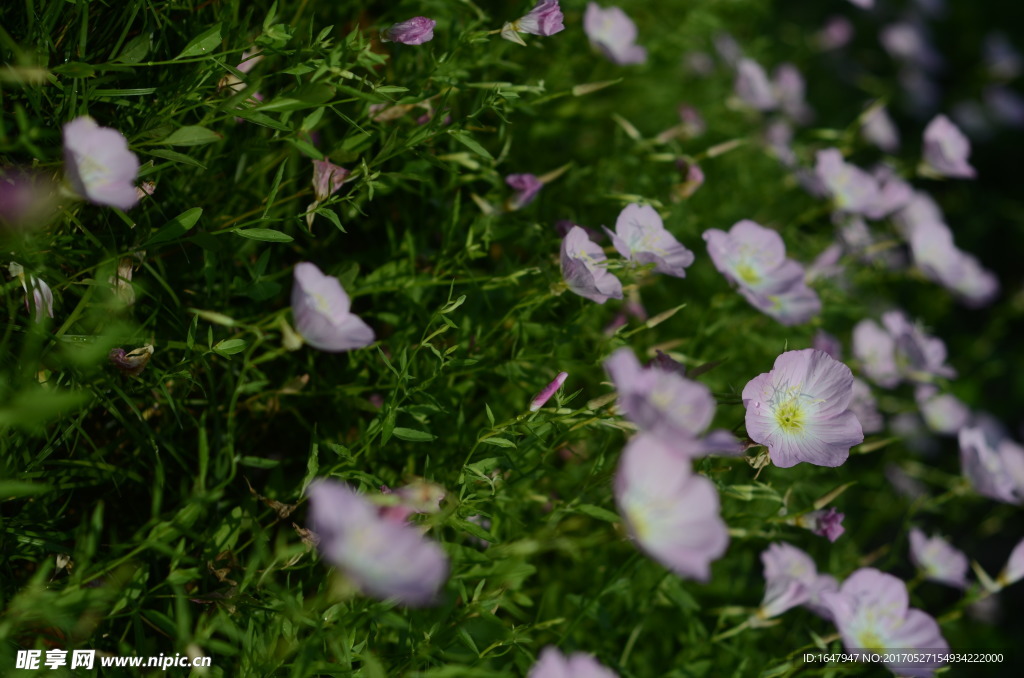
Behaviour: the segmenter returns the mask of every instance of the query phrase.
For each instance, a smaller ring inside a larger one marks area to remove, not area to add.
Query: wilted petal
[[[403,44],[412,45],[419,45],[433,39],[433,30],[437,22],[429,18],[420,16],[412,19],[394,24],[382,33],[383,41],[392,41]]]

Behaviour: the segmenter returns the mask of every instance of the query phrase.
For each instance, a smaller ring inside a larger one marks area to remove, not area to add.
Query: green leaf
[[[239,339],[227,339],[221,341],[214,345],[212,350],[222,356],[228,356],[239,353],[244,350],[248,344],[245,340]]]
[[[587,504],[582,504],[575,507],[577,511],[591,517],[608,522],[619,522],[620,518],[616,513],[595,505]]]
[[[8,480],[4,481],[0,481],[0,501],[16,498],[41,494],[48,492],[52,489],[50,486],[28,482],[13,480]]]
[[[254,108],[259,111],[291,111],[322,106],[336,94],[334,88],[322,83],[314,83],[301,86],[285,94],[259,106]]]
[[[496,437],[489,437],[478,442],[498,447],[507,448],[516,448],[516,444],[513,442],[507,439]]]
[[[152,43],[152,33],[142,33],[131,40],[126,44],[117,58],[117,61],[121,61],[127,63],[138,63],[147,55]]]
[[[198,221],[204,210],[197,207],[188,210],[178,215],[159,230],[150,240],[145,243],[144,247],[149,247],[156,244],[171,241],[180,237],[190,230]]]
[[[244,456],[238,459],[238,464],[244,466],[255,468],[272,468],[279,465],[280,461],[276,459],[272,459],[250,456]]]
[[[463,131],[453,131],[455,132],[450,132],[451,136],[471,150],[480,155],[486,158],[493,160],[493,156],[469,134]]]
[[[428,442],[437,438],[435,436],[429,433],[413,429],[399,427],[395,427],[392,432],[395,437],[401,440],[413,442]]]
[[[256,228],[242,229],[233,231],[235,234],[249,239],[268,242],[290,242],[295,239],[291,236],[282,232],[270,229]]]
[[[187,155],[166,149],[145,150],[146,154],[197,167],[205,170],[206,166]]]
[[[221,24],[217,23],[190,41],[179,55],[174,59],[179,59],[207,54],[214,50],[221,42]]]
[[[205,127],[194,125],[181,127],[164,139],[161,143],[170,145],[181,146],[194,146],[203,145],[220,141],[223,137],[219,134]]]

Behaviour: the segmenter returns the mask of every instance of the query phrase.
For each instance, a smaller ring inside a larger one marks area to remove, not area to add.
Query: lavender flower
[[[655,272],[682,278],[686,276],[685,269],[694,262],[694,253],[683,246],[665,229],[661,218],[652,207],[632,203],[622,210],[617,219],[614,233],[605,228],[617,251],[625,258],[640,264],[655,264]]]
[[[896,153],[900,147],[900,139],[898,130],[884,107],[877,107],[862,121],[861,134],[864,139],[886,153]]]
[[[777,358],[771,371],[754,378],[744,388],[741,395],[746,411],[746,429],[752,440],[768,447],[772,462],[779,467],[790,467],[801,462],[833,467],[845,463],[852,446],[864,441],[861,425],[849,407],[853,392],[853,377],[849,368],[820,351],[806,349],[785,352]]]
[[[926,170],[939,176],[970,179],[976,177],[976,170],[967,162],[970,151],[970,142],[946,116],[940,114],[933,119],[926,128],[924,134],[923,164]]]
[[[1015,546],[1010,555],[1007,562],[997,579],[997,583],[1003,587],[1008,586],[1024,578],[1024,539]]]
[[[835,15],[828,18],[823,26],[816,36],[819,47],[824,51],[836,50],[845,46],[853,39],[855,32],[854,26],[850,20],[843,16],[839,15]]]
[[[806,124],[813,120],[815,114],[805,101],[805,81],[801,73],[796,66],[790,63],[782,63],[774,71],[772,84],[776,100],[784,113],[797,124]]]
[[[529,406],[529,411],[532,412],[539,410],[561,387],[568,376],[568,372],[560,372],[553,381],[534,397]]]
[[[58,205],[56,184],[50,176],[6,167],[0,167],[0,229],[25,230],[46,224],[55,215]]]
[[[755,110],[764,111],[770,111],[778,107],[778,100],[765,71],[756,61],[748,58],[743,58],[738,63],[734,89],[737,96],[746,104]]]
[[[710,424],[714,414],[715,402],[710,390],[704,385],[686,378],[675,369],[667,369],[654,365],[643,368],[631,350],[625,347],[617,350],[603,363],[618,392],[618,405],[622,412],[643,431],[650,433],[673,447],[691,456],[698,456],[714,451],[738,454],[741,448],[733,436],[724,430],[716,430],[704,439],[699,438]]]
[[[838,589],[838,585],[834,578],[828,575],[819,575],[814,562],[808,554],[798,548],[786,543],[772,543],[761,555],[766,586],[765,594],[757,614],[759,619],[769,619],[799,605],[806,606],[816,613],[829,618],[828,612],[821,602],[821,594],[827,591],[834,591]]]
[[[969,566],[967,557],[960,551],[951,546],[947,541],[937,536],[928,539],[920,529],[913,527],[909,535],[911,560],[924,574],[927,579],[962,589],[967,588],[967,574]]]
[[[927,335],[918,323],[912,323],[902,311],[890,311],[882,315],[882,323],[895,341],[896,357],[897,365],[908,379],[919,381],[928,381],[934,376],[952,378],[956,376],[955,370],[945,364],[947,352],[944,342],[938,338]]]
[[[327,561],[338,567],[367,594],[382,599],[393,599],[407,606],[421,606],[433,604],[448,575],[448,558],[437,543],[426,540],[416,527],[382,517],[376,507],[344,483],[321,479],[309,485],[311,529],[319,536],[319,549]]]
[[[915,390],[915,399],[926,423],[931,430],[941,434],[954,435],[967,424],[971,417],[971,413],[968,407],[961,401],[950,393],[939,393],[938,387],[928,384],[921,384]]]
[[[920,610],[909,608],[909,597],[904,583],[895,577],[872,568],[861,568],[849,576],[842,584],[837,592],[827,592],[821,595],[842,637],[845,648],[851,651],[884,653],[888,650],[911,652],[918,649],[939,654],[949,649],[934,618]],[[937,662],[922,661],[913,663],[901,662],[889,665],[898,675],[926,678],[941,664]]]
[[[786,257],[785,245],[778,233],[749,220],[742,220],[734,225],[727,233],[717,229],[708,229],[703,234],[709,253],[716,268],[730,281],[752,291],[768,294],[782,292],[803,280],[804,271],[798,263]]]
[[[564,29],[563,14],[559,6],[558,0],[538,0],[537,4],[525,15],[514,22],[506,23],[501,32],[502,37],[511,41],[524,44],[518,33],[525,33],[545,37],[553,35]]]
[[[584,30],[593,46],[599,49],[610,60],[619,65],[643,64],[647,57],[646,49],[635,44],[637,33],[636,24],[619,8],[614,6],[605,9],[593,2],[589,2],[584,15]]]
[[[960,429],[958,436],[962,471],[979,494],[998,501],[1010,504],[1024,504],[1024,449],[1008,438],[991,439],[981,427],[965,427]]]
[[[823,330],[819,329],[815,334],[812,340],[812,348],[824,352],[837,361],[842,361],[842,345],[839,339]]]
[[[689,459],[653,435],[640,434],[631,439],[622,453],[614,485],[616,500],[629,534],[647,554],[679,576],[705,582],[710,578],[710,563],[725,553],[729,540],[726,525],[719,515],[719,499],[712,482],[703,476],[693,474]]]
[[[322,202],[339,191],[349,175],[350,171],[329,161],[323,161],[313,160],[313,176],[312,183],[317,202]]]
[[[846,514],[839,513],[833,506],[826,509],[812,511],[797,517],[795,524],[806,529],[819,536],[825,537],[833,543],[844,533],[845,529],[842,524]]]
[[[554,646],[547,646],[542,650],[538,659],[528,674],[526,678],[617,678],[617,674],[602,665],[593,656],[582,653],[574,653],[566,657]]]
[[[406,21],[396,23],[382,33],[382,41],[391,41],[408,45],[419,45],[434,39],[433,30],[437,22],[427,17],[415,17]]]
[[[880,200],[878,183],[870,174],[851,164],[845,163],[839,149],[831,148],[817,151],[815,172],[834,201],[836,208],[842,211],[855,214],[868,214]]]
[[[584,230],[578,226],[573,226],[562,241],[561,256],[561,267],[564,280],[572,292],[602,304],[610,298],[623,299],[622,283],[612,274],[605,269],[603,263],[606,259],[601,247],[591,241]]]
[[[901,382],[901,376],[896,364],[895,355],[895,342],[892,336],[876,322],[870,319],[863,319],[855,326],[852,334],[853,354],[860,361],[862,370],[875,383],[886,388],[893,388]]]
[[[862,425],[862,429],[865,434],[877,433],[884,429],[884,420],[877,408],[876,402],[869,385],[862,380],[855,377],[853,385],[853,397],[850,404],[850,410],[855,414]]]
[[[544,184],[539,178],[532,174],[528,173],[512,174],[506,176],[505,180],[507,185],[516,191],[513,197],[508,200],[508,210],[516,210],[526,206],[534,200],[538,192],[542,189]]]
[[[323,351],[340,352],[365,347],[374,341],[374,331],[362,320],[350,312],[350,300],[337,278],[323,274],[315,264],[303,262],[295,266],[291,303],[297,330],[308,344]]]
[[[117,207],[125,211],[137,204],[138,200],[134,184],[138,174],[139,164],[137,156],[129,150],[127,140],[119,131],[111,128],[101,127],[91,117],[83,116],[65,124],[63,130],[65,169],[67,179],[76,193],[92,203]]]
[[[54,318],[53,305],[53,297],[51,289],[47,283],[38,277],[25,273],[23,267],[15,262],[10,262],[8,270],[13,277],[17,277],[26,294],[25,301],[26,308],[34,317],[36,323],[41,323],[46,316]]]

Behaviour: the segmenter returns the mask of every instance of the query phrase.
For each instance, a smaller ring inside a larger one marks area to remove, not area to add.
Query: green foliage
[[[203,654],[214,658],[209,676],[522,676],[546,644],[592,653],[623,676],[866,675],[864,665],[804,666],[802,652],[841,647],[828,623],[797,609],[780,624],[712,641],[744,620],[732,610],[757,607],[764,590],[758,555],[770,541],[787,540],[812,553],[821,570],[842,577],[866,563],[907,576],[905,528],[926,518],[996,572],[1021,511],[967,495],[951,445],[935,463],[920,462],[901,438],[871,437],[843,468],[753,469],[743,458],[710,458],[697,465],[719,488],[733,543],[706,586],[679,579],[635,549],[617,516],[610,483],[630,427],[617,412],[600,362],[621,345],[649,358],[660,347],[699,374],[720,401],[714,425],[744,434],[740,390],[787,348],[805,348],[819,326],[841,335],[891,297],[946,330],[960,373],[986,375],[954,386],[968,404],[1008,412],[1006,402],[985,402],[985,379],[999,379],[1021,354],[1011,344],[1024,307],[1018,297],[1000,307],[999,320],[969,332],[935,285],[870,266],[854,274],[855,293],[822,281],[823,315],[812,324],[787,329],[747,305],[710,264],[700,233],[747,218],[780,230],[791,256],[807,263],[833,239],[828,212],[787,175],[761,142],[757,116],[730,101],[733,75],[721,65],[706,79],[687,71],[680,57],[729,29],[765,64],[818,59],[807,20],[790,20],[774,2],[623,2],[651,55],[646,66],[616,67],[591,49],[581,28],[585,2],[565,0],[566,31],[519,47],[490,33],[528,10],[530,2],[261,0],[253,2],[30,0],[0,9],[0,164],[61,172],[61,125],[86,113],[125,134],[155,192],[129,212],[62,199],[58,215],[45,228],[0,233],[3,251],[53,288],[55,318],[33,323],[17,278],[3,281],[7,318],[0,345],[0,668],[9,671],[17,648],[92,648],[115,655]],[[305,489],[316,476],[341,479],[369,494],[424,477],[447,489],[440,512],[420,520],[451,557],[453,573],[438,607],[413,611],[364,597],[318,557],[305,532]],[[616,269],[653,318],[609,330],[621,304],[598,305],[564,291],[555,221],[610,226],[624,204],[652,204],[697,259],[684,280]],[[292,267],[309,260],[340,281],[378,338],[373,347],[337,355],[289,345]],[[922,585],[913,603],[937,615],[951,610],[943,630],[953,649],[1004,647],[1022,626],[979,627],[962,617],[959,599]],[[846,93],[796,145],[805,163],[824,142],[873,158],[856,134],[864,92]],[[781,520],[852,481],[835,504],[847,513],[847,535],[833,545]],[[506,174],[564,169],[528,207],[506,212]],[[434,41],[416,47],[379,42],[378,31],[417,14],[437,19]],[[343,189],[310,211],[312,162],[324,158],[352,170]],[[108,352],[148,345],[156,352],[139,377],[125,376],[109,365]],[[672,201],[682,157],[700,161],[707,181],[688,201]],[[677,124],[681,101],[697,105],[709,126],[703,136],[658,135]],[[926,485],[927,495],[918,501],[896,496],[884,473],[894,465]],[[530,398],[563,369],[571,374],[565,388],[539,413],[527,413]],[[942,197],[951,214],[972,220],[969,189],[949,188]],[[127,260],[135,301],[127,302],[113,284]],[[909,391],[881,404],[892,413],[913,408]],[[263,60],[243,73],[242,52],[256,48]],[[1018,201],[1005,204],[1008,221],[1023,221]],[[1024,386],[1017,382],[1004,395],[1018,405]],[[794,39],[778,46],[767,25]]]

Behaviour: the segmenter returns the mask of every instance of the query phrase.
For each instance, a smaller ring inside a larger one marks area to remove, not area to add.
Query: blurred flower
[[[642,264],[656,264],[653,271],[680,278],[686,277],[685,268],[694,262],[694,253],[683,246],[665,229],[661,218],[653,207],[630,204],[621,211],[617,219],[614,233],[605,228],[619,254],[629,260]]]
[[[918,323],[911,323],[908,317],[901,311],[890,311],[883,314],[882,323],[895,342],[895,354],[897,366],[908,379],[916,381],[927,381],[934,376],[952,378],[956,376],[955,370],[945,364],[947,352],[944,342],[938,338],[927,335]]]
[[[119,259],[116,273],[108,278],[108,282],[111,286],[115,295],[124,306],[130,306],[135,303],[136,297],[132,283],[133,273],[133,269],[136,263],[136,256],[141,263],[144,252],[139,252],[133,257],[123,257]]]
[[[835,579],[829,575],[819,575],[813,560],[807,553],[787,543],[773,543],[760,555],[766,586],[765,594],[756,616],[761,619],[769,619],[799,605],[803,605],[820,615],[829,618],[828,610],[822,605],[820,595],[826,591],[834,591],[839,588]]]
[[[562,241],[561,254],[561,266],[563,277],[570,291],[603,305],[608,298],[623,299],[622,283],[603,266],[606,258],[600,246],[590,241],[585,231],[578,226],[573,226]]]
[[[560,372],[553,381],[534,397],[529,406],[529,411],[534,412],[542,408],[547,401],[553,396],[564,383],[568,376],[568,372]]]
[[[823,51],[827,51],[839,49],[845,46],[853,39],[855,32],[852,22],[844,16],[839,15],[835,15],[828,18],[816,37],[818,45]]]
[[[915,390],[915,398],[925,422],[931,430],[941,434],[954,435],[969,422],[971,415],[969,408],[961,401],[951,394],[946,393],[940,394],[936,386],[929,384],[921,384]]]
[[[919,529],[915,527],[910,530],[909,536],[911,560],[923,573],[927,579],[962,589],[967,587],[967,574],[969,566],[967,557],[939,536],[929,538]]]
[[[812,511],[797,517],[795,524],[799,527],[807,529],[816,535],[826,537],[832,544],[844,533],[845,529],[842,524],[846,514],[838,512],[833,506],[826,509]]]
[[[812,340],[812,348],[824,352],[834,359],[840,361],[842,360],[842,345],[839,339],[819,328],[816,332]]]
[[[321,161],[313,159],[313,173],[312,184],[315,196],[314,202],[309,205],[306,212],[307,225],[311,230],[316,210],[322,202],[327,200],[331,196],[339,191],[349,175],[350,171],[327,160]]]
[[[715,267],[730,281],[738,284],[740,292],[751,305],[786,325],[802,324],[821,311],[820,298],[804,283],[805,273],[800,264],[785,257],[785,246],[779,233],[748,220],[744,220],[735,224],[728,233],[715,229],[709,229],[702,234]]]
[[[501,37],[519,44],[525,44],[517,33],[525,33],[545,37],[553,35],[564,29],[563,14],[559,6],[558,0],[538,0],[537,4],[525,15],[514,22],[506,23],[501,31]]]
[[[523,173],[519,174],[510,174],[506,176],[505,181],[507,185],[517,192],[508,200],[507,207],[510,210],[517,210],[531,203],[535,198],[537,194],[543,187],[543,182],[535,175],[528,173]]]
[[[617,678],[617,674],[599,663],[595,658],[590,655],[582,653],[575,653],[566,657],[554,646],[547,646],[541,652],[536,662],[528,673],[527,678]]]
[[[240,63],[234,68],[244,74],[247,74],[264,58],[259,47],[249,50],[243,51]],[[233,91],[240,91],[244,89],[242,80],[232,73],[228,73],[218,82],[218,89],[229,88]]]
[[[985,89],[983,96],[987,109],[997,121],[1010,127],[1017,128],[1024,127],[1024,97],[1005,86],[990,86]]]
[[[1024,449],[1008,438],[992,439],[979,427],[963,427],[958,434],[962,472],[978,493],[991,499],[1010,504],[1024,504]]]
[[[0,229],[5,228],[23,230],[45,225],[57,213],[57,185],[50,176],[38,173],[10,167],[1,167],[0,172]]]
[[[631,439],[622,452],[614,484],[616,500],[629,534],[647,554],[679,576],[705,582],[710,579],[710,563],[724,554],[729,542],[727,527],[719,515],[719,500],[713,482],[692,472],[689,459],[653,435],[641,433]]]
[[[714,71],[715,66],[713,58],[707,52],[699,51],[692,51],[685,54],[683,60],[686,68],[693,74],[700,77],[709,77]]]
[[[707,438],[700,438],[710,424],[714,415],[716,404],[710,390],[704,385],[682,376],[677,368],[663,369],[664,360],[643,368],[630,348],[624,347],[617,350],[605,361],[604,366],[618,392],[618,407],[628,419],[636,424],[639,430],[657,437],[674,449],[693,457],[713,452],[741,453],[741,446],[731,434],[723,430],[712,431]]]
[[[942,65],[943,61],[942,57],[933,47],[925,26],[918,22],[898,22],[886,26],[881,30],[879,37],[884,47],[894,59],[901,61],[917,70],[932,71],[938,70]]]
[[[385,485],[381,487],[382,494],[392,497],[396,503],[386,505],[380,508],[379,513],[380,517],[395,522],[404,523],[414,514],[435,514],[441,510],[440,505],[446,494],[445,488],[438,484],[423,480],[417,480],[393,491]]]
[[[151,196],[155,193],[156,185],[154,182],[148,181],[144,181],[136,187],[136,193],[139,200],[147,196]]]
[[[713,45],[720,58],[730,67],[736,68],[743,57],[743,51],[739,44],[733,36],[726,32],[719,32],[713,38]]]
[[[620,8],[615,6],[605,9],[593,2],[589,2],[584,15],[584,30],[592,45],[597,48],[610,60],[619,65],[641,64],[647,61],[646,49],[635,44],[637,33],[636,25]]]
[[[374,332],[365,322],[350,312],[350,300],[337,278],[323,274],[316,265],[308,262],[302,262],[295,265],[291,302],[296,329],[306,342],[316,348],[330,352],[339,352],[365,347],[374,341]]]
[[[63,130],[65,169],[67,178],[75,192],[80,196],[96,204],[113,206],[127,211],[139,201],[134,185],[140,165],[137,156],[129,150],[127,140],[119,131],[111,128],[101,127],[91,117],[83,116],[65,124]]]
[[[900,139],[898,130],[883,105],[875,108],[862,122],[861,134],[864,139],[886,153],[894,153],[898,151],[900,146]]]
[[[109,362],[123,374],[130,376],[138,376],[145,368],[154,353],[154,347],[151,345],[146,345],[126,353],[123,348],[115,348],[110,351],[108,355]]]
[[[803,279],[804,271],[798,263],[785,257],[785,246],[780,235],[775,231],[764,227],[750,220],[743,220],[736,223],[727,233],[717,229],[708,229],[702,234],[715,267],[730,281],[754,291],[765,293],[779,292],[791,287]]]
[[[391,41],[408,45],[419,45],[434,39],[433,30],[436,24],[434,20],[421,16],[394,24],[382,33],[381,39],[386,42]]]
[[[844,647],[849,651],[884,653],[889,650],[911,652],[918,649],[939,654],[949,649],[934,618],[919,609],[909,608],[909,597],[904,583],[897,578],[873,568],[861,568],[849,576],[842,584],[837,592],[822,593],[823,602],[831,611],[833,620],[842,636]],[[900,676],[928,677],[940,664],[936,662],[901,663],[888,665]]]
[[[684,172],[684,180],[680,183],[673,185],[671,189],[671,199],[676,202],[690,198],[704,183],[705,176],[699,165],[693,162],[680,159],[677,163],[677,167]]]
[[[772,84],[776,100],[784,113],[797,124],[807,124],[813,120],[815,114],[805,101],[805,80],[797,67],[791,63],[782,63],[774,70]]]
[[[967,159],[970,153],[970,142],[946,116],[940,114],[933,119],[926,128],[924,134],[923,162],[925,169],[939,176],[958,178],[975,178],[976,170],[969,164]]]
[[[872,219],[879,219],[902,207],[912,198],[912,188],[905,182],[884,170],[873,175],[851,164],[846,163],[838,149],[831,148],[817,151],[815,172],[840,211],[867,216]]]
[[[997,583],[1004,587],[1012,584],[1024,578],[1024,539],[1014,547],[1003,569],[997,579]]]
[[[367,594],[382,599],[393,599],[407,606],[433,605],[448,575],[448,558],[437,543],[425,539],[416,527],[382,517],[375,506],[344,483],[319,478],[310,485],[307,492],[310,499],[310,528],[319,536],[319,549],[327,561],[338,567]]]
[[[876,402],[869,385],[862,380],[855,377],[853,385],[853,395],[850,405],[850,409],[857,417],[861,423],[863,432],[867,434],[877,433],[884,429],[884,420],[877,408]]]
[[[986,35],[983,44],[983,52],[987,70],[992,77],[1003,80],[1012,80],[1024,71],[1024,59],[1003,32],[996,31]]]
[[[26,274],[23,267],[15,262],[10,262],[8,269],[12,277],[17,277],[26,294],[25,303],[26,309],[33,315],[36,323],[42,323],[45,316],[54,317],[52,291],[46,282],[30,274]]]
[[[778,105],[775,92],[763,68],[755,60],[744,58],[738,62],[736,78],[734,84],[734,90],[737,96],[746,104],[755,110],[768,111],[775,109]]]
[[[870,9],[874,7],[874,0],[849,0],[849,2],[862,9]]]
[[[892,388],[901,382],[901,376],[897,368],[895,357],[895,342],[892,336],[876,322],[870,319],[863,319],[855,326],[852,334],[853,354],[860,361],[863,372],[875,383],[886,388]]]
[[[771,371],[754,378],[744,388],[741,395],[746,411],[746,429],[752,440],[768,447],[772,462],[779,467],[785,468],[803,462],[832,467],[839,466],[846,461],[851,447],[862,442],[864,438],[861,425],[849,407],[853,392],[853,376],[849,368],[821,351],[806,349],[784,352],[777,358]]]

